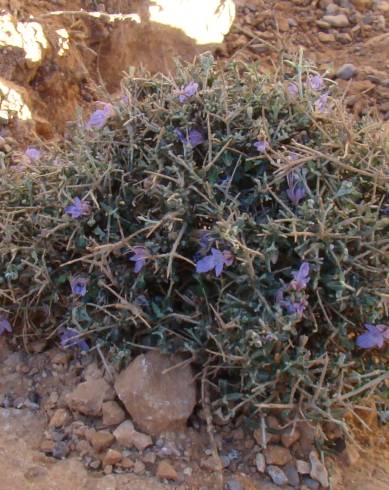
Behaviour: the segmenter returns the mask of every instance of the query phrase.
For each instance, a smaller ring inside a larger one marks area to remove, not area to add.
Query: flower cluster
[[[292,272],[293,279],[289,284],[279,289],[276,296],[276,303],[287,310],[288,314],[293,314],[302,315],[308,305],[307,297],[305,293],[305,290],[310,280],[310,267],[307,262],[303,262],[298,271]],[[287,298],[285,300],[285,294],[287,294]]]

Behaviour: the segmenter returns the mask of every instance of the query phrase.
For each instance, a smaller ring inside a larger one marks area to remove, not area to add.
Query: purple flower
[[[356,342],[357,346],[361,348],[368,349],[376,347],[378,348],[382,348],[386,340],[389,340],[389,327],[383,324],[375,325],[366,323],[364,326],[366,328],[366,332],[362,334],[357,337]]]
[[[134,271],[135,273],[139,273],[145,265],[146,261],[150,256],[150,252],[146,247],[142,246],[134,246],[132,249],[133,255],[129,259],[129,260],[134,262],[135,264]]]
[[[41,151],[35,148],[31,147],[29,147],[25,152],[25,156],[27,156],[30,160],[30,161],[34,163],[38,161],[41,157]]]
[[[60,337],[60,342],[62,347],[66,349],[67,348],[78,347],[84,351],[88,351],[89,347],[86,341],[78,337],[80,333],[76,330],[71,328],[67,328],[62,330]]]
[[[300,200],[304,198],[306,194],[305,187],[302,181],[301,175],[296,172],[292,172],[287,175],[288,190],[287,188],[287,195],[291,202],[296,206],[299,204]]]
[[[302,315],[306,308],[308,304],[306,298],[303,298],[299,301],[295,301],[293,302],[289,300],[285,302],[285,306],[287,310],[288,314],[295,314]]]
[[[181,87],[181,89],[179,93],[179,101],[182,103],[186,102],[189,98],[193,96],[197,93],[199,85],[195,82],[191,80],[185,87]]]
[[[328,93],[325,93],[319,97],[315,102],[314,104],[315,108],[318,112],[323,112],[326,110],[327,106],[328,99],[329,95]]]
[[[294,83],[292,82],[288,84],[287,89],[289,96],[294,99],[297,98],[299,91],[298,86]]]
[[[183,144],[191,146],[193,148],[201,144],[205,141],[205,139],[203,135],[199,130],[193,129],[189,130],[188,137],[184,136],[184,134],[179,129],[175,128],[174,132],[178,137]]]
[[[223,271],[224,266],[228,266],[232,265],[234,259],[233,255],[230,251],[226,250],[222,252],[217,249],[213,248],[211,250],[211,254],[199,260],[196,265],[196,272],[201,273],[205,273],[210,271],[214,269],[215,271],[216,277],[219,277]]]
[[[306,288],[307,285],[310,279],[309,275],[310,273],[310,267],[308,263],[307,262],[303,262],[297,272],[293,272],[293,279],[290,284],[290,287],[296,291],[301,291]]]
[[[107,120],[115,114],[112,104],[104,103],[103,108],[95,110],[90,116],[90,117],[86,124],[86,129],[100,129],[106,124]]]
[[[0,336],[4,334],[5,331],[12,333],[12,327],[6,315],[2,313],[0,313]]]
[[[88,216],[91,212],[91,208],[89,203],[80,199],[81,198],[77,197],[73,200],[73,203],[69,205],[65,208],[65,212],[69,215],[74,219],[77,219],[83,216]]]
[[[261,140],[256,142],[252,145],[257,149],[257,151],[261,152],[265,152],[268,147],[269,147],[269,143],[265,141]]]
[[[310,88],[315,91],[319,91],[323,89],[324,87],[324,82],[323,78],[319,75],[314,75],[316,76],[308,77],[307,83]]]
[[[89,279],[81,276],[75,276],[70,279],[70,282],[72,293],[78,296],[85,296],[87,292],[87,286],[89,282]]]

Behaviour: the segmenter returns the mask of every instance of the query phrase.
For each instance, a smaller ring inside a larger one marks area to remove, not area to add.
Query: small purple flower
[[[209,232],[205,231],[201,236],[200,241],[200,245],[201,249],[207,249],[211,242],[213,241],[210,236]]]
[[[382,348],[386,340],[389,340],[389,327],[383,324],[375,325],[366,323],[364,326],[366,328],[366,332],[362,334],[357,337],[356,342],[357,346],[361,348],[368,349],[376,347],[378,348]]]
[[[288,84],[287,89],[289,96],[293,99],[297,98],[299,91],[297,84],[296,84],[292,82]]]
[[[150,256],[150,252],[146,247],[142,246],[133,246],[132,249],[133,255],[128,259],[131,261],[135,263],[134,271],[135,273],[139,273],[145,265],[146,261]]]
[[[296,206],[299,204],[300,200],[304,198],[306,194],[305,187],[303,183],[300,175],[296,172],[292,172],[287,175],[288,190],[287,188],[287,195],[291,202]]]
[[[60,342],[62,347],[66,349],[66,348],[70,348],[77,347],[84,351],[88,351],[89,347],[86,341],[78,337],[80,333],[76,330],[71,328],[63,329],[60,335]]]
[[[182,103],[186,102],[188,99],[196,94],[198,90],[199,84],[193,81],[190,81],[185,87],[181,87],[181,89],[179,93],[179,101]]]
[[[0,313],[0,336],[3,335],[5,331],[12,333],[12,327],[6,315],[2,313]]]
[[[30,162],[35,163],[41,158],[41,151],[33,147],[29,147],[25,152],[25,156],[26,156],[29,158]]]
[[[184,136],[184,134],[178,128],[174,128],[174,132],[182,143],[185,145],[189,145],[193,148],[201,144],[205,141],[205,139],[203,135],[199,130],[195,129],[191,129],[188,133],[188,137]]]
[[[287,310],[288,314],[295,314],[302,315],[304,312],[308,304],[306,298],[303,298],[299,301],[295,301],[293,302],[289,300],[285,302],[285,306]]]
[[[103,109],[97,109],[91,114],[89,119],[86,124],[86,129],[101,129],[105,125],[109,118],[111,118],[115,114],[112,104],[104,103]]]
[[[269,146],[269,144],[268,142],[263,140],[260,140],[256,142],[252,145],[256,148],[257,151],[262,152],[262,153],[266,151]]]
[[[290,287],[296,291],[301,291],[306,288],[307,285],[310,279],[310,267],[308,263],[307,262],[303,262],[297,272],[293,272],[293,279],[290,284]]]
[[[312,76],[308,77],[308,79],[307,83],[310,88],[315,91],[319,91],[323,89],[324,87],[324,82],[323,78],[319,75],[314,75],[316,76]]]
[[[69,205],[65,208],[65,212],[74,219],[77,219],[83,217],[81,216],[86,216],[90,215],[91,211],[91,208],[89,203],[80,199],[81,198],[77,197],[73,200],[73,203]]]
[[[89,282],[89,279],[81,276],[75,276],[70,279],[70,283],[72,292],[75,295],[80,296],[82,297],[86,295],[87,291],[87,286]]]
[[[315,108],[318,112],[323,112],[326,110],[328,101],[329,94],[327,93],[325,93],[319,97],[315,102],[314,104]]]
[[[234,259],[233,255],[230,251],[226,250],[222,252],[217,249],[213,248],[211,250],[211,254],[199,260],[196,265],[196,273],[205,273],[215,269],[215,277],[219,277],[223,271],[224,266],[228,266],[232,265]]]

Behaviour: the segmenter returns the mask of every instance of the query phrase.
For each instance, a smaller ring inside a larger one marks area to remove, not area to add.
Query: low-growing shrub
[[[219,72],[209,56],[203,56],[196,65],[178,66],[176,81],[161,75],[127,77],[123,84],[123,97],[113,104],[102,104],[85,124],[79,124],[70,131],[65,148],[54,155],[48,152],[27,161],[28,171],[11,165],[1,173],[1,303],[3,321],[9,321],[26,342],[43,337],[59,340],[66,346],[83,342],[81,347],[105,346],[112,357],[129,356],[133,351],[157,346],[165,351],[189,353],[198,369],[205,369],[218,400],[215,404],[224,414],[248,402],[258,409],[276,407],[288,409],[297,403],[308,416],[331,417],[378,385],[382,394],[385,388],[385,350],[363,350],[383,346],[388,335],[383,326],[388,317],[389,205],[388,145],[377,123],[354,121],[334,95],[332,83],[316,74],[308,63],[286,62],[276,75],[260,76],[257,66],[234,62]],[[358,346],[354,341],[365,332]],[[366,333],[364,324],[374,325]]]

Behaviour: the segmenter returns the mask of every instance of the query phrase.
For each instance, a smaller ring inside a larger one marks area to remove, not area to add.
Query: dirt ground
[[[3,91],[0,108],[0,136],[7,145],[2,151],[26,145],[37,138],[43,141],[61,140],[69,122],[81,116],[79,110],[90,111],[95,101],[106,100],[120,93],[120,79],[129,66],[143,66],[152,72],[174,70],[173,56],[180,56],[188,60],[204,50],[212,49],[220,60],[235,58],[260,61],[260,70],[273,70],[281,50],[302,51],[316,63],[320,71],[339,83],[350,110],[359,118],[373,109],[383,120],[389,120],[389,0],[340,0],[333,3],[329,0],[237,0],[237,19],[224,43],[217,46],[200,45],[177,29],[147,22],[144,1],[109,0],[102,2],[83,0],[0,0],[0,87]],[[52,391],[59,391],[67,375],[65,367],[54,375],[50,367],[53,355],[10,353],[2,344],[0,390],[3,401],[0,410],[0,490],[59,490],[82,489],[111,490],[208,489],[217,488],[208,472],[197,472],[187,483],[166,485],[147,473],[106,474],[86,469],[84,462],[77,457],[58,459],[45,455],[40,449],[48,425],[47,412],[34,404],[15,408],[15,404],[4,404],[4,395],[12,391],[13,398],[26,398],[32,389],[31,370],[36,369],[39,374],[40,397],[47,401]],[[329,457],[326,461],[332,477],[332,488],[340,490],[387,490],[389,486],[389,434],[381,427],[372,423],[372,432],[362,431],[359,440],[358,458],[349,466],[339,459]],[[228,486],[228,490],[280,488],[235,469],[229,475],[235,477],[241,486]],[[104,14],[139,15],[141,23],[125,16],[112,22],[112,17],[104,16],[97,18],[87,15],[85,11],[96,11],[97,7]],[[4,94],[13,94],[12,107],[3,112]],[[345,63],[353,66],[351,77],[342,75],[338,71]],[[331,24],[327,16],[343,16],[340,28]],[[25,116],[21,123],[10,116],[16,112]],[[59,10],[71,12],[54,15],[48,14]],[[76,381],[69,372],[69,385]],[[25,27],[35,21],[32,30]],[[45,377],[41,376],[44,371],[51,372]]]

